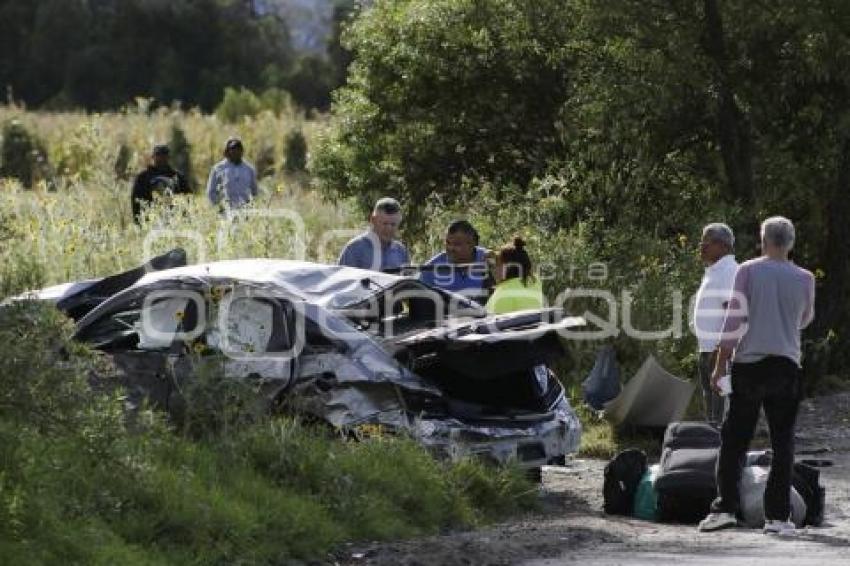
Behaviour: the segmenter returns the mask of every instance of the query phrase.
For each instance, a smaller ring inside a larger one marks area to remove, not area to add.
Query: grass
[[[51,307],[25,302],[0,310],[0,356],[10,363],[0,380],[0,553],[8,563],[177,564],[276,564],[290,560],[322,558],[344,541],[396,539],[474,526],[536,507],[537,493],[517,467],[495,469],[473,461],[453,463],[436,461],[413,440],[379,435],[363,442],[347,441],[327,431],[308,427],[291,418],[234,418],[231,426],[181,433],[153,411],[142,411],[127,429],[120,395],[93,392],[89,382],[107,380],[111,369],[100,355],[70,341],[71,324]]]
[[[660,456],[661,439],[658,433],[645,430],[617,427],[580,401],[576,401],[572,404],[576,409],[581,420],[583,428],[581,442],[578,454],[579,457],[609,460],[619,452],[627,448],[637,448],[643,450],[651,458],[656,458]]]
[[[268,257],[334,260],[349,233],[363,226],[348,203],[327,202],[309,188],[309,176],[283,172],[285,132],[296,125],[303,126],[309,148],[322,124],[318,121],[304,121],[302,117],[265,114],[235,126],[221,124],[216,118],[192,112],[162,111],[150,114],[138,110],[106,115],[28,113],[18,108],[0,106],[0,123],[15,119],[44,141],[55,174],[51,179],[39,181],[31,191],[12,179],[0,179],[0,261],[15,267],[0,274],[0,296],[20,291],[23,285],[50,284],[110,274],[140,265],[151,256],[180,245],[186,249],[192,262],[245,257]],[[197,194],[151,207],[141,227],[133,223],[130,211],[130,180],[117,179],[114,167],[122,143],[131,149],[131,171],[142,170],[153,142],[166,140],[172,124],[183,129],[192,148],[192,167],[201,185],[205,183],[210,166],[221,158],[221,145],[230,134],[240,134],[245,142],[247,160],[253,160],[267,150],[275,159],[275,173],[260,180],[261,193],[244,221],[229,223],[207,202],[201,186]]]

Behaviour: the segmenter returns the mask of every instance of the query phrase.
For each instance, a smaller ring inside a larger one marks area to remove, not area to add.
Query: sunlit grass
[[[276,117],[269,113],[244,121],[238,128],[220,123],[216,118],[192,112],[164,111],[148,114],[138,111],[105,115],[28,113],[16,108],[0,107],[0,122],[16,118],[46,144],[54,176],[39,181],[31,191],[12,179],[0,180],[0,262],[28,265],[39,277],[18,277],[22,282],[35,281],[50,284],[111,274],[140,265],[152,256],[180,245],[187,250],[190,262],[256,257],[334,261],[347,236],[361,225],[348,203],[330,203],[309,188],[309,176],[282,173],[284,135],[290,127],[303,127],[309,142],[320,124],[297,116]],[[121,143],[132,148],[132,171],[140,171],[154,142],[167,141],[170,129],[175,124],[184,130],[193,149],[192,164],[199,186],[196,194],[151,206],[140,226],[133,222],[130,209],[130,180],[116,179],[115,163]],[[232,133],[243,136],[247,159],[267,149],[275,157],[275,174],[260,180],[261,193],[254,203],[233,222],[205,199],[204,186],[210,166],[221,158],[221,144]],[[7,281],[0,288],[7,293],[23,290]]]

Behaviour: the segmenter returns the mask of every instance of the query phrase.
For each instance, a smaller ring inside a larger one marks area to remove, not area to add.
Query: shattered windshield
[[[338,311],[352,321],[362,330],[368,329],[371,333],[386,338],[401,335],[413,330],[441,326],[451,319],[486,316],[484,310],[476,303],[461,295],[434,288],[412,279],[405,279],[388,288],[379,288],[377,284],[367,280],[363,280],[363,292],[346,294],[341,293],[334,297],[334,303],[344,305],[333,307]]]

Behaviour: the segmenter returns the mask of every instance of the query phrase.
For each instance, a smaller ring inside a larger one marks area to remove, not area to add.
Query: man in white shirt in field
[[[700,255],[706,267],[703,279],[696,296],[693,321],[699,349],[699,376],[704,404],[704,416],[707,422],[717,426],[722,422],[725,409],[725,400],[711,386],[710,380],[715,363],[724,320],[725,310],[730,297],[738,264],[733,253],[734,243],[734,234],[728,225],[721,223],[713,223],[706,226],[703,230],[700,246]]]
[[[207,197],[214,206],[222,203],[231,208],[238,208],[250,202],[258,193],[256,174],[254,168],[243,160],[243,145],[239,138],[231,137],[225,142],[224,159],[214,165],[211,169],[207,185]]]

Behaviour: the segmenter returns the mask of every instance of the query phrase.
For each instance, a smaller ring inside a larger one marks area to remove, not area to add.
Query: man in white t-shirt
[[[700,255],[706,267],[703,279],[696,296],[693,320],[699,348],[699,377],[703,396],[705,418],[707,422],[718,426],[722,422],[725,409],[725,400],[711,386],[710,381],[715,362],[723,325],[725,312],[731,293],[738,265],[733,254],[734,236],[730,227],[722,223],[713,223],[704,227],[700,244]]]

